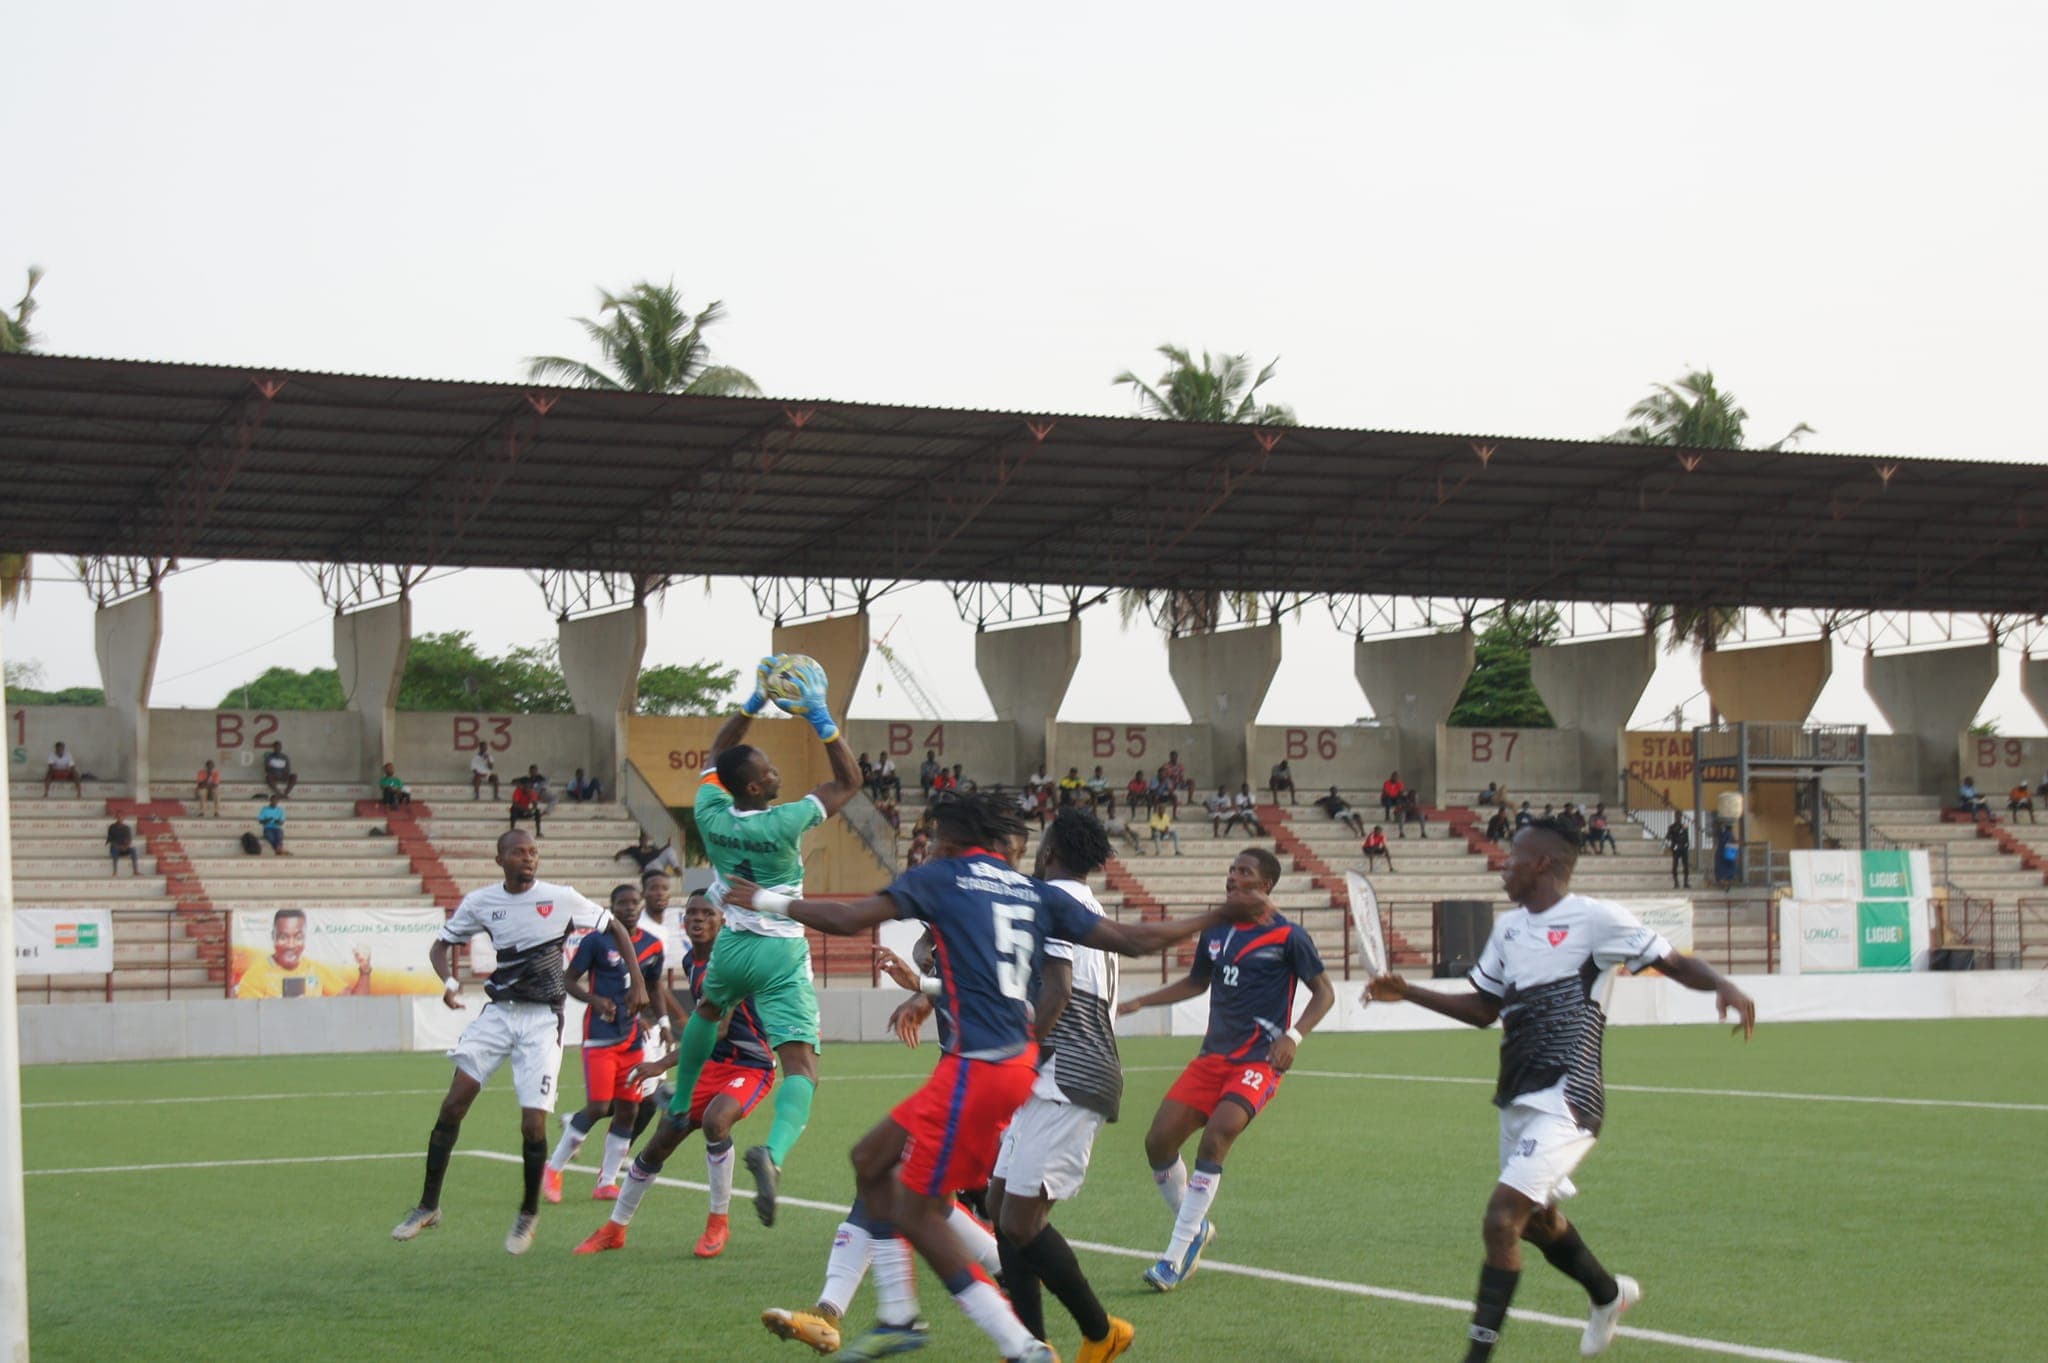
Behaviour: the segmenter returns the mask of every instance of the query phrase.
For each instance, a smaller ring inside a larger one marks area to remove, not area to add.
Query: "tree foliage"
[[[32,353],[39,338],[29,327],[37,307],[33,292],[45,272],[38,266],[29,266],[27,273],[27,285],[11,316],[0,313],[0,354]],[[0,609],[13,610],[28,596],[31,583],[32,556],[26,552],[0,551]]]
[[[5,663],[4,674],[5,701],[11,705],[58,706],[104,706],[105,692],[99,687],[70,687],[51,690],[44,687],[45,677],[40,663],[34,660],[10,660]]]
[[[714,364],[704,331],[723,318],[723,303],[714,301],[692,317],[672,281],[664,286],[641,280],[618,295],[600,290],[600,318],[575,318],[597,349],[604,367],[562,356],[531,357],[527,377],[589,388],[717,396],[756,396],[762,391],[750,376],[734,367]]]
[[[665,716],[718,714],[727,708],[729,698],[739,678],[737,669],[722,669],[709,662],[700,661],[689,665],[666,665],[642,669],[639,679],[636,714]]]
[[[1113,380],[1113,384],[1131,387],[1138,395],[1142,415],[1170,420],[1275,426],[1296,424],[1295,414],[1289,406],[1258,402],[1258,392],[1277,372],[1277,358],[1253,374],[1249,359],[1243,354],[1214,355],[1204,350],[1198,362],[1187,348],[1165,343],[1156,349],[1170,364],[1154,386],[1127,369]]]
[[[339,710],[346,704],[336,668],[323,668],[301,671],[279,666],[274,666],[227,693],[216,708],[258,710]]]
[[[1476,640],[1474,669],[1449,717],[1450,726],[1470,728],[1553,728],[1556,724],[1533,683],[1530,656],[1532,648],[1554,642],[1560,633],[1560,620],[1554,608],[1538,605],[1507,605],[1498,612]]]

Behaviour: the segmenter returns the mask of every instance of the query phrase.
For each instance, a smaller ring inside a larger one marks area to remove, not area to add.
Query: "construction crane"
[[[882,637],[873,643],[873,649],[881,657],[891,676],[907,695],[920,717],[925,720],[936,721],[940,718],[938,710],[913,670],[888,643],[888,638],[896,625],[892,624]]]

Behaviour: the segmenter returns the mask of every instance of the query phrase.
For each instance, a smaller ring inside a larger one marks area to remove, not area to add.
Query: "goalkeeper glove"
[[[829,743],[838,738],[839,730],[828,709],[826,692],[827,678],[822,668],[814,663],[795,669],[789,674],[798,691],[798,698],[787,706],[790,713],[808,722],[822,742]]]
[[[770,702],[767,693],[768,679],[781,655],[770,655],[760,660],[756,669],[754,690],[742,705],[743,712],[749,716],[757,716]]]

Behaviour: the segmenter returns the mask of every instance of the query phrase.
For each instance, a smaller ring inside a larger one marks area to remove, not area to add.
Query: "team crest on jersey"
[[[535,904],[536,912],[543,918],[548,917],[551,913],[554,906],[552,901],[545,901]]]
[[[1566,940],[1569,935],[1569,927],[1559,929],[1549,929],[1547,933],[1548,943],[1554,948]]]
[[[1222,943],[1216,940],[1211,940],[1208,944],[1208,952],[1212,960],[1220,958]]]

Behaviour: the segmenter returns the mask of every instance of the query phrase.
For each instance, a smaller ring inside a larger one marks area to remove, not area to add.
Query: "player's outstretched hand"
[[[1369,982],[1361,1000],[1368,1003],[1375,1001],[1391,1002],[1405,999],[1407,992],[1407,980],[1402,976],[1392,973],[1373,977]]]
[[[916,1049],[920,1046],[922,1024],[932,1011],[932,1005],[929,999],[920,995],[903,1002],[893,1011],[889,1020],[890,1028],[907,1048]]]
[[[1749,997],[1724,977],[1716,988],[1717,1016],[1725,1022],[1731,1009],[1739,1019],[1733,1030],[1734,1034],[1739,1035],[1746,1041],[1752,1038],[1755,1030],[1755,1004]]]
[[[770,703],[767,689],[769,676],[778,664],[782,655],[774,654],[762,658],[757,665],[754,689],[742,706],[743,711],[750,716],[759,714]]]
[[[758,885],[744,878],[735,877],[728,881],[724,901],[728,905],[750,909],[754,907],[754,896],[761,889]]]
[[[1120,1017],[1132,1015],[1140,1011],[1142,1006],[1136,999],[1126,999],[1119,1002],[1116,1015]]]
[[[916,970],[888,947],[876,946],[874,950],[876,964],[880,971],[900,987],[915,991],[921,988],[922,980]]]

